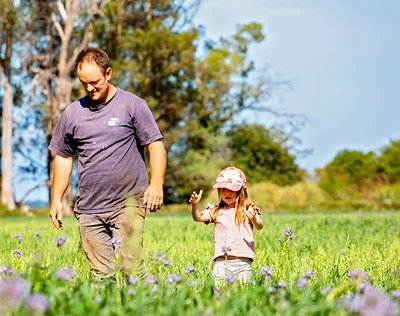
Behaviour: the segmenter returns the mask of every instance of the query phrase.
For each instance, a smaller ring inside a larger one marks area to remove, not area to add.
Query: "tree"
[[[45,111],[46,135],[49,143],[59,119],[71,100],[71,92],[75,83],[73,79],[74,63],[79,51],[86,47],[93,37],[93,25],[95,20],[99,15],[103,0],[56,0],[44,1],[36,0],[32,1],[33,31],[32,51],[27,62],[33,66],[29,69],[34,75],[32,79],[32,89],[39,87],[45,98]],[[63,199],[65,214],[72,214],[72,189],[70,185]],[[50,152],[48,156],[48,167],[50,183],[52,182],[52,175],[54,154]]]
[[[290,153],[290,148],[286,147],[285,141],[285,137],[278,137],[283,131],[278,131],[273,128],[267,128],[258,124],[248,124],[244,125],[233,126],[227,133],[229,141],[228,145],[231,150],[231,160],[233,164],[243,170],[248,177],[254,182],[270,181],[280,185],[291,185],[301,180],[301,172],[295,161],[296,157]]]
[[[379,163],[383,173],[386,175],[391,183],[400,182],[400,140],[395,140],[397,141],[392,140],[390,145],[386,146],[381,150],[381,154],[379,158]]]
[[[336,154],[336,155],[332,161],[326,165],[324,169],[318,171],[320,177],[319,186],[323,189],[334,194],[342,194],[350,192],[358,192],[362,191],[364,187],[369,186],[372,182],[376,182],[379,169],[378,162],[378,158],[376,154],[372,152],[365,153],[354,150],[343,150]]]
[[[16,23],[16,10],[13,1],[0,0],[0,77],[2,77],[3,95],[2,106],[2,153],[1,158],[2,166],[1,189],[1,201],[10,210],[14,210],[16,207],[13,190],[13,180],[12,171],[13,167],[12,158],[12,126],[13,122],[12,118],[13,98],[13,93],[11,84],[12,78],[12,70],[11,61],[14,42],[14,26]]]

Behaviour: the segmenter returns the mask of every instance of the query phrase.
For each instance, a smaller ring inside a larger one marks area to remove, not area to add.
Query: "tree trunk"
[[[9,210],[14,210],[16,207],[13,191],[12,170],[12,107],[13,103],[12,96],[12,89],[11,85],[7,76],[5,76],[4,81],[3,109],[2,126],[2,176],[1,199],[3,204],[6,205]]]

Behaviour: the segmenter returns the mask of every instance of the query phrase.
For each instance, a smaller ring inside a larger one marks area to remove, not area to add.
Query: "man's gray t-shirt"
[[[123,206],[126,199],[132,196],[142,197],[148,185],[148,179],[143,150],[144,146],[163,138],[146,102],[135,95],[119,88],[117,91],[110,101],[95,108],[90,108],[88,95],[81,99],[69,105],[63,114],[57,126],[49,146],[49,149],[62,156],[70,157],[78,153],[78,189],[76,198],[75,211],[81,213],[97,213],[111,211]]]

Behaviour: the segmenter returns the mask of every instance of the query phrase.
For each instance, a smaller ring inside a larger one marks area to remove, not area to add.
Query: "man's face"
[[[90,99],[96,103],[103,103],[107,102],[110,98],[110,89],[111,84],[109,82],[112,72],[111,68],[108,68],[104,74],[96,64],[90,63],[83,63],[78,66],[77,71],[78,77]]]

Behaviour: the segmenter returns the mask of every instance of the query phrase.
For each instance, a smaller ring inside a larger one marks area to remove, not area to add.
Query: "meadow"
[[[399,315],[400,287],[399,277],[400,261],[400,211],[390,211],[264,212],[265,229],[255,232],[256,258],[253,264],[253,282],[244,285],[231,278],[227,279],[226,284],[215,286],[212,279],[213,226],[194,222],[189,214],[166,214],[162,212],[147,215],[145,233],[145,266],[150,276],[140,281],[132,275],[129,279],[122,278],[118,272],[116,280],[97,280],[92,278],[84,254],[81,250],[76,220],[71,217],[63,219],[65,230],[59,232],[53,227],[48,217],[12,217],[0,218],[0,241],[2,246],[0,252],[0,314],[13,315],[39,314],[58,315],[130,315],[315,315]]]

